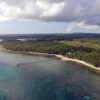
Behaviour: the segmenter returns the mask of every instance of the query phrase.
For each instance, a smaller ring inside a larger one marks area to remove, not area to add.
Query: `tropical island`
[[[44,55],[48,54],[55,55],[60,58],[64,60],[72,61],[75,62],[88,66],[92,66],[92,68],[95,68],[100,72],[100,39],[94,38],[89,38],[83,37],[83,38],[68,40],[64,39],[60,40],[50,40],[46,41],[38,40],[33,40],[29,38],[28,40],[20,39],[14,40],[10,40],[2,41],[0,44],[2,46],[3,50],[21,51],[28,52],[32,54],[33,52],[33,54],[37,54],[37,53],[41,55],[46,54]],[[66,58],[66,59],[64,58],[65,56]],[[91,69],[91,68],[87,68],[90,69]]]

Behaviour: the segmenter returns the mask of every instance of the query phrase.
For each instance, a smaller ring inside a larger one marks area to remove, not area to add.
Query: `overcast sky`
[[[100,0],[0,0],[0,34],[4,34],[23,33],[63,33],[68,32],[66,33],[79,32],[94,32],[99,33],[100,31]]]

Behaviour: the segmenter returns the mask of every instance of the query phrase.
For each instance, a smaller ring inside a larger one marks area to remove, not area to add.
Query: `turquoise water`
[[[81,66],[66,62],[59,59],[43,57],[39,56],[34,56],[19,54],[10,53],[0,52],[0,100],[100,100],[100,76],[93,73],[85,69]],[[16,62],[18,61],[23,63],[18,67],[17,68]]]

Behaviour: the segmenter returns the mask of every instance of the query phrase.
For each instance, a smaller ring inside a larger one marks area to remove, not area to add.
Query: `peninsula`
[[[28,41],[4,41],[0,43],[0,50],[3,51],[10,51],[23,52],[34,55],[53,56],[54,56],[63,60],[68,61],[74,62],[77,63],[84,65],[84,67],[90,70],[99,74],[100,74],[100,40],[98,39],[89,39],[83,38],[85,39],[76,39],[72,41],[56,41],[48,42]]]

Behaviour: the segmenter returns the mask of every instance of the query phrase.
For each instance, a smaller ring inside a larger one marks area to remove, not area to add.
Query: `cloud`
[[[73,32],[73,27],[74,29],[73,25],[69,25],[66,30],[67,33],[69,33]]]
[[[73,23],[73,22],[68,24],[66,27],[67,27],[66,30],[67,33],[71,33],[74,32],[75,29],[90,30],[94,32],[96,30],[100,30],[100,27],[97,25],[91,25],[85,24],[84,20],[83,22]]]
[[[84,0],[0,0],[0,21],[2,21],[12,19],[19,19],[30,20],[34,20],[46,22],[62,22],[75,23],[79,23],[78,26],[85,28],[97,28],[97,26],[100,26],[100,12],[99,14],[100,8],[100,0],[90,0],[92,1]],[[69,31],[71,30],[71,26],[68,30]]]

